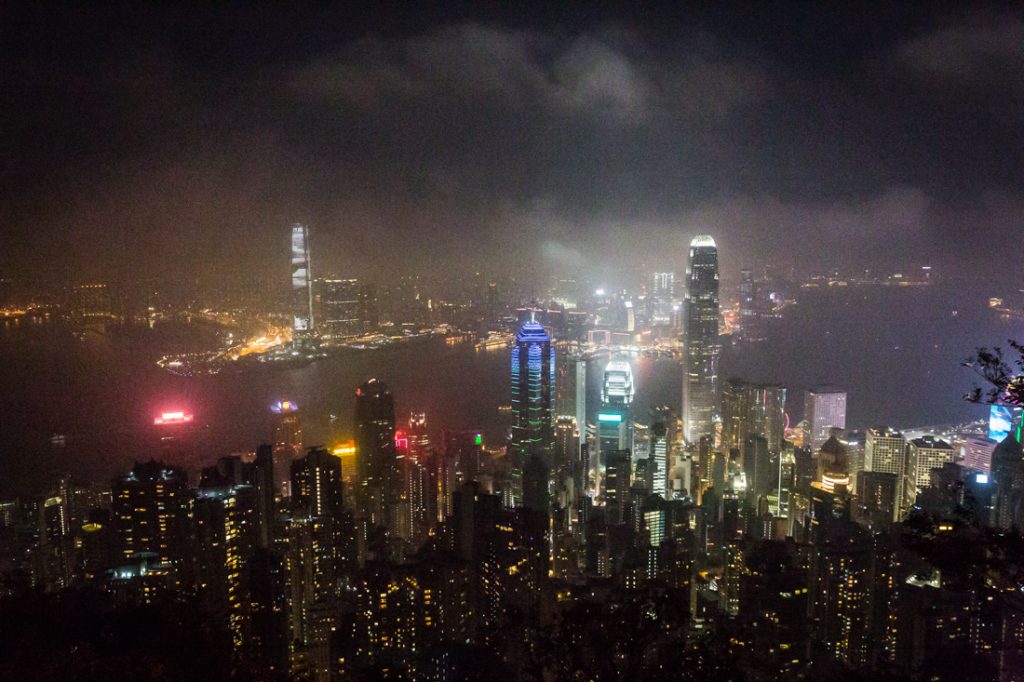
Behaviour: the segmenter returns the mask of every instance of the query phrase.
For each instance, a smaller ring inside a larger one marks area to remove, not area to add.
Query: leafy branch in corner
[[[1013,359],[1005,356],[1002,349],[998,347],[990,349],[981,347],[976,350],[975,355],[967,359],[963,364],[981,379],[964,397],[967,401],[984,404],[1003,404],[1017,406],[1024,406],[1024,344],[1013,340],[1009,340],[1010,349],[1020,357]]]

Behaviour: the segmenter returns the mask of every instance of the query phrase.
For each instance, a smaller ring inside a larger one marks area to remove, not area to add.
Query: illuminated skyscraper
[[[292,291],[293,331],[301,333],[314,330],[312,285],[308,227],[297,222],[291,226],[291,275]]]
[[[275,493],[285,497],[290,496],[291,463],[303,455],[303,436],[300,412],[297,403],[287,400],[272,403],[270,410],[274,417],[272,440],[273,480],[277,488]]]
[[[315,679],[326,679],[326,638],[324,628],[330,629],[338,591],[342,565],[355,554],[355,542],[350,540],[348,517],[343,507],[343,492],[341,460],[322,448],[311,448],[305,457],[292,463],[292,514],[288,527],[288,553],[286,564],[288,572],[288,607],[293,638],[300,641],[305,647]]]
[[[70,505],[68,481],[63,478],[60,488],[54,495],[44,498],[38,508],[38,525],[41,577],[41,584],[46,591],[56,592],[69,586],[73,561],[69,511]]]
[[[911,440],[907,445],[906,452],[902,508],[907,509],[914,505],[918,492],[927,488],[931,485],[931,474],[933,469],[941,468],[943,464],[954,461],[954,450],[948,442],[930,435]]]
[[[686,272],[686,287],[684,340],[683,415],[685,434],[688,441],[695,442],[702,436],[712,434],[717,401],[718,363],[720,353],[719,334],[719,283],[717,247],[712,237],[700,234],[691,241]]]
[[[903,475],[906,441],[901,432],[885,427],[870,428],[866,433],[864,471],[876,471]]]
[[[534,322],[525,322],[517,335],[511,358],[512,430],[510,454],[524,456],[530,453],[541,453],[550,450],[554,439],[552,418],[555,376],[555,353],[549,336],[542,325]]]
[[[809,441],[804,444],[816,452],[830,438],[832,428],[846,429],[846,405],[847,393],[826,388],[821,388],[808,391],[806,396],[804,417],[810,430]]]
[[[206,609],[220,617],[229,628],[236,651],[249,645],[250,629],[248,562],[257,541],[256,522],[257,508],[255,489],[247,485],[220,485],[221,481],[201,484],[194,507],[194,517],[196,540],[196,584],[200,599]]]
[[[627,516],[628,495],[631,482],[632,470],[632,458],[629,450],[617,450],[606,453],[606,472],[603,480],[604,488],[603,495],[606,506],[608,523],[615,525],[624,523]]]
[[[668,425],[664,419],[655,419],[651,426],[649,457],[653,466],[652,485],[652,493],[664,499],[668,499],[669,492],[667,483],[668,479],[669,460]]]
[[[567,416],[558,416],[555,423],[555,454],[554,463],[556,467],[569,467],[577,460],[577,442],[575,419]]]
[[[360,512],[376,525],[390,527],[393,521],[391,515],[395,510],[398,494],[398,472],[395,442],[395,420],[393,396],[387,385],[376,379],[371,379],[356,390],[355,422],[356,426],[357,465],[359,470]]]
[[[293,516],[339,519],[343,509],[343,494],[341,460],[322,448],[311,448],[304,458],[294,461],[291,466]]]
[[[722,398],[722,448],[726,451],[733,449],[739,450],[742,459],[745,453],[746,440],[751,436],[761,436],[765,438],[770,452],[774,455],[781,451],[784,439],[786,388],[773,384],[757,384],[733,378],[724,383]]]
[[[878,472],[895,474],[897,478],[896,491],[897,498],[894,503],[894,513],[898,516],[901,512],[901,504],[905,483],[906,440],[901,433],[887,427],[870,428],[866,435],[863,470],[870,472]],[[901,520],[894,517],[894,521]]]
[[[321,282],[320,293],[320,327],[333,336],[341,338],[361,335],[363,332],[363,322],[361,312],[359,281],[355,279],[326,279]]]
[[[419,412],[412,412],[408,422],[408,429],[406,434],[408,438],[408,456],[414,461],[421,462],[425,462],[430,452],[430,439],[427,431],[426,418],[425,413]]]
[[[586,424],[587,412],[586,389],[587,362],[584,357],[580,357],[575,360],[575,372],[576,376],[575,387],[575,414],[581,447],[586,441]]]
[[[963,447],[963,466],[976,472],[988,475],[991,469],[992,457],[994,450],[998,443],[988,438],[974,436],[966,438]]]
[[[609,361],[604,372],[601,393],[602,400],[597,422],[598,438],[598,466],[607,463],[608,452],[622,450],[632,450],[632,418],[631,407],[635,393],[632,372],[628,360],[616,358]]]
[[[659,324],[670,323],[672,315],[673,297],[675,286],[675,272],[654,272],[652,278],[652,285],[650,295],[650,314],[652,323]]]

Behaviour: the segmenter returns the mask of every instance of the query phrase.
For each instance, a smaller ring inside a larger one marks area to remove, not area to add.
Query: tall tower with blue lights
[[[717,247],[713,237],[701,235],[691,240],[686,272],[685,324],[683,333],[684,355],[682,402],[682,413],[686,440],[696,442],[700,437],[713,433],[717,401],[718,379],[718,365],[721,348],[719,340],[719,276]]]
[[[552,421],[555,379],[555,352],[549,335],[541,324],[531,321],[523,324],[517,335],[511,359],[511,391],[512,421],[510,453],[517,455],[540,454],[550,450],[554,442],[554,430]]]

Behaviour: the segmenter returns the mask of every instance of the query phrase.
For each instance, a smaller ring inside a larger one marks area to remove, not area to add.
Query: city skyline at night
[[[0,178],[0,680],[518,681],[611,680],[888,680],[1010,682],[1024,678],[1024,280],[1022,276],[1024,15],[1012,2],[875,5],[551,3],[132,5],[17,4],[0,9],[2,159]]]

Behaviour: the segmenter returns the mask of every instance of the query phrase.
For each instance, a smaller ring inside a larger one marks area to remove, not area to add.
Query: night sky
[[[681,268],[690,236],[708,231],[718,240],[727,281],[741,265],[792,264],[801,272],[837,267],[886,269],[928,264],[962,274],[999,278],[1024,233],[1024,29],[1019,4],[837,3],[765,3],[754,7],[646,9],[632,15],[609,5],[564,8],[449,5],[441,15],[400,3],[345,3],[345,7],[169,5],[5,3],[0,13],[0,275],[52,277],[71,282],[124,270],[164,280],[251,269],[285,268],[286,225],[299,219],[312,225],[318,271],[364,276],[401,271],[588,272],[600,280],[656,268]]]

